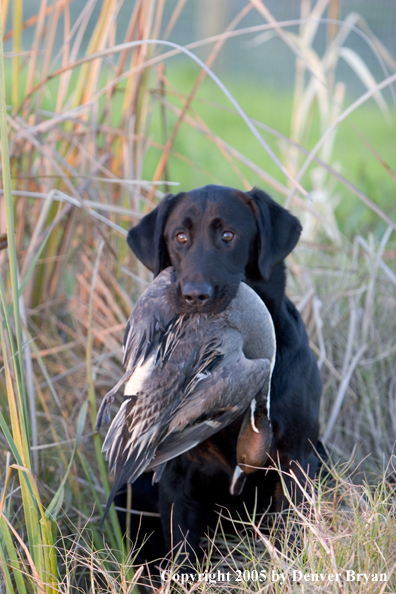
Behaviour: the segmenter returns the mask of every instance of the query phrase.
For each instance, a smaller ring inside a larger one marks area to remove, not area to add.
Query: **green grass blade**
[[[7,306],[3,281],[1,274],[0,275],[0,298],[1,308],[4,320],[3,323],[6,327],[11,353],[15,354],[15,344],[12,329],[10,310]],[[22,369],[18,364],[17,357],[14,355],[12,359],[16,381],[18,404],[18,410],[23,428],[26,426],[25,421],[26,416],[25,411],[23,391],[22,392],[21,385],[22,381],[21,376]],[[27,460],[30,459],[27,443],[24,448],[24,454]],[[5,357],[6,349],[4,340],[3,351]]]
[[[3,30],[2,23],[0,23],[0,135],[2,154],[2,170],[4,201],[6,222],[8,249],[10,269],[12,296],[15,315],[15,324],[17,344],[18,360],[18,364],[21,370],[23,364],[22,333],[19,313],[18,290],[18,269],[15,239],[15,231],[13,207],[9,155],[7,118],[6,105],[5,81],[3,45]],[[19,12],[17,5],[21,4],[20,0],[15,0],[14,7],[15,12]],[[20,373],[22,383],[24,376]]]
[[[42,253],[47,243],[53,229],[53,227],[51,226],[36,253],[22,280],[20,284],[19,291],[19,296],[21,296],[26,286],[30,279],[33,272]]]
[[[38,364],[42,372],[46,382],[57,405],[60,410],[62,410],[62,406],[58,396],[54,387],[47,369],[46,368],[43,360],[40,354],[36,344],[28,330],[25,328],[23,328],[30,343],[31,348],[35,355]]]
[[[6,302],[3,281],[0,282],[1,304],[11,346],[13,343],[11,327],[15,326],[15,331],[17,348],[8,356],[2,323],[0,327],[1,342],[3,354],[13,439],[11,441],[9,432],[5,432],[11,445],[15,445],[12,449],[18,462],[22,462],[18,470],[19,480],[21,489],[23,509],[30,554],[40,580],[45,581],[45,566],[37,503],[40,503],[30,475],[31,463],[31,453],[29,445],[29,435],[30,431],[27,394],[24,374],[23,359],[22,328],[19,307],[18,268],[15,234],[14,215],[11,188],[11,178],[8,141],[3,44],[3,26],[0,18],[0,136],[2,155],[2,169],[4,202],[12,299],[14,316],[12,325]],[[22,5],[21,0],[15,0],[14,5],[14,49],[20,42],[20,35],[22,19]],[[9,363],[12,359],[15,371],[15,386],[12,379]],[[19,73],[19,63],[14,61],[14,75]],[[14,92],[18,95],[19,84],[17,77],[12,84],[18,89]],[[10,555],[12,548],[8,548]],[[4,517],[1,523],[5,523]]]
[[[10,594],[14,594],[14,589],[12,583],[11,577],[8,566],[4,549],[2,535],[0,535],[0,565],[2,569],[7,591]],[[2,531],[4,527],[5,523],[0,521],[0,527]]]
[[[10,431],[5,420],[3,415],[0,410],[0,427],[5,437],[10,448],[12,453],[17,461],[18,465],[24,466],[21,458],[17,447]]]
[[[98,248],[98,252],[92,277],[91,291],[88,306],[88,328],[86,352],[86,361],[88,388],[88,397],[90,405],[91,421],[93,429],[95,429],[97,411],[95,397],[95,391],[92,373],[92,324],[93,298],[97,273],[101,254],[105,243],[102,241]],[[100,436],[97,432],[94,436],[94,443],[97,462],[103,487],[107,498],[110,496],[110,489],[107,471],[103,455],[101,449],[101,440]],[[117,546],[120,551],[124,550],[124,546],[121,529],[119,523],[117,514],[114,505],[112,505],[109,514],[111,519],[117,542]]]
[[[27,594],[22,570],[9,528],[3,517],[1,515],[0,522],[0,526],[2,538],[3,538],[8,555],[8,564],[12,569],[18,594]],[[6,562],[5,552],[0,538],[0,558],[3,572],[7,587],[6,594],[13,594],[15,591],[12,585],[9,585],[10,575]]]
[[[23,454],[25,465],[31,467],[31,462],[27,439],[30,429],[29,423],[27,394],[23,371],[23,355],[21,321],[19,311],[18,270],[15,236],[14,218],[11,185],[11,177],[9,155],[5,84],[5,79],[3,45],[3,26],[0,17],[0,138],[2,154],[2,171],[4,202],[9,260],[13,306],[15,314],[14,321],[17,346],[17,354],[14,360],[19,409],[18,413],[21,423],[21,430]],[[22,19],[21,6],[14,6],[15,14]],[[20,0],[16,3],[20,5]]]
[[[103,515],[103,509],[101,499],[96,489],[92,478],[94,471],[79,450],[77,453],[87,481],[89,484],[98,512],[102,518]],[[122,550],[118,548],[118,542],[111,528],[109,518],[106,518],[104,525],[104,530],[108,539],[109,544],[113,551]],[[92,528],[95,535],[95,541],[100,547],[103,542],[103,536],[98,528]]]
[[[86,416],[88,407],[88,401],[85,401],[82,406],[78,417],[76,437],[74,446],[70,461],[65,473],[56,493],[50,503],[45,514],[47,518],[55,519],[56,515],[55,510],[62,496],[65,485],[75,457],[76,452],[80,442],[85,425]]]

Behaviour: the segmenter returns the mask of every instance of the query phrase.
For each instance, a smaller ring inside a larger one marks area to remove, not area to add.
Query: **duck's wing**
[[[120,388],[128,382],[136,392],[145,375],[151,370],[147,368],[147,361],[153,356],[156,360],[158,346],[172,343],[168,336],[173,336],[175,323],[179,318],[170,307],[167,297],[168,288],[172,281],[173,268],[167,268],[158,275],[137,301],[128,321],[124,336],[123,351],[123,364],[126,370],[122,377],[113,388],[105,395],[98,412],[96,423],[96,431],[98,431],[101,425],[110,423],[110,411],[115,395]]]
[[[106,454],[106,458],[109,462],[109,473],[115,472],[115,478],[105,510],[102,523],[116,494],[123,484],[132,483],[145,471],[154,457],[158,446],[167,430],[171,417],[172,407],[171,402],[176,399],[180,402],[181,383],[176,364],[169,363],[163,371],[162,384],[158,383],[158,377],[152,378],[155,388],[150,395],[142,394],[137,397],[126,396],[109,429],[101,450]],[[160,372],[158,368],[153,376],[157,376]]]
[[[184,322],[179,316],[171,321],[159,346],[158,363],[142,384],[143,392],[137,397],[133,395],[132,384],[137,380],[132,376],[126,387],[126,393],[123,403],[112,422],[102,447],[109,464],[109,473],[115,471],[116,476],[106,509],[106,513],[119,488],[126,482],[133,483],[150,465],[156,454],[158,446],[168,432],[169,424],[180,404],[194,394],[197,385],[210,376],[212,369],[222,361],[223,356],[219,350],[221,341],[213,339],[197,348],[200,342],[200,333],[205,333],[205,319],[196,316]],[[189,440],[183,451],[194,446],[196,442],[195,436],[190,446]]]
[[[266,380],[270,373],[271,363],[268,359],[248,360],[242,356],[238,361],[219,368],[196,384],[187,399],[183,400],[174,412],[167,433],[157,448],[155,455],[147,466],[147,470],[152,469],[193,448],[230,424],[244,412],[257,393],[258,389]]]
[[[158,445],[160,436],[167,433],[169,423],[172,419],[174,411],[180,404],[182,400],[188,398],[195,385],[210,372],[214,364],[221,360],[221,356],[215,349],[217,342],[211,341],[197,352],[196,345],[190,335],[196,335],[199,325],[199,319],[184,322],[180,316],[172,320],[153,353],[138,366],[126,385],[124,401],[112,422],[103,444],[102,449],[109,461],[109,471],[117,473],[128,466],[128,478],[132,483],[136,477],[132,468],[134,460],[141,450]]]

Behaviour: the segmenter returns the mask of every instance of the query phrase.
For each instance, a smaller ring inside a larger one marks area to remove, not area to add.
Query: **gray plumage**
[[[166,268],[151,284],[138,300],[130,317],[124,339],[124,365],[126,372],[113,389],[106,395],[98,412],[96,429],[110,421],[110,409],[116,392],[125,383],[124,400],[109,429],[102,448],[109,462],[109,472],[115,471],[116,476],[105,512],[105,516],[115,495],[124,482],[132,483],[146,470],[154,469],[158,480],[167,461],[194,447],[234,421],[253,403],[250,414],[254,426],[254,409],[265,407],[269,415],[270,381],[275,361],[275,336],[272,320],[264,304],[254,291],[241,282],[236,296],[225,310],[217,314],[189,314],[177,315],[172,309],[167,298],[167,291],[172,282],[173,268]]]

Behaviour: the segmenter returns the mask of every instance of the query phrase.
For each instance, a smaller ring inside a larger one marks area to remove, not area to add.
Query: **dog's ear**
[[[155,276],[165,268],[171,264],[164,238],[164,231],[166,222],[173,204],[173,200],[175,197],[171,194],[167,194],[153,211],[143,217],[140,222],[129,230],[127,238],[128,245],[136,256],[147,268],[153,272]]]
[[[298,219],[272,199],[264,192],[258,188],[254,188],[246,193],[252,200],[252,207],[256,217],[259,229],[258,246],[259,253],[258,258],[259,270],[264,280],[268,280],[271,274],[272,269],[288,255],[293,249],[297,243],[301,233],[302,227]]]

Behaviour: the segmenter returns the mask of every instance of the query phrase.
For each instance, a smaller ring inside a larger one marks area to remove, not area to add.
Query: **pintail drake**
[[[154,480],[158,481],[167,461],[191,449],[231,423],[247,410],[246,416],[253,432],[259,431],[254,421],[264,414],[269,424],[271,376],[275,362],[276,341],[272,319],[265,305],[255,292],[242,282],[236,296],[222,312],[215,314],[175,314],[167,300],[167,291],[173,280],[173,268],[167,268],[158,275],[138,300],[129,319],[125,334],[123,364],[126,370],[122,378],[105,397],[98,412],[96,430],[104,423],[110,423],[110,410],[117,390],[124,384],[124,400],[110,426],[102,448],[109,462],[109,472],[115,471],[115,479],[105,511],[105,517],[116,494],[124,483],[133,483],[144,471],[155,470]]]

